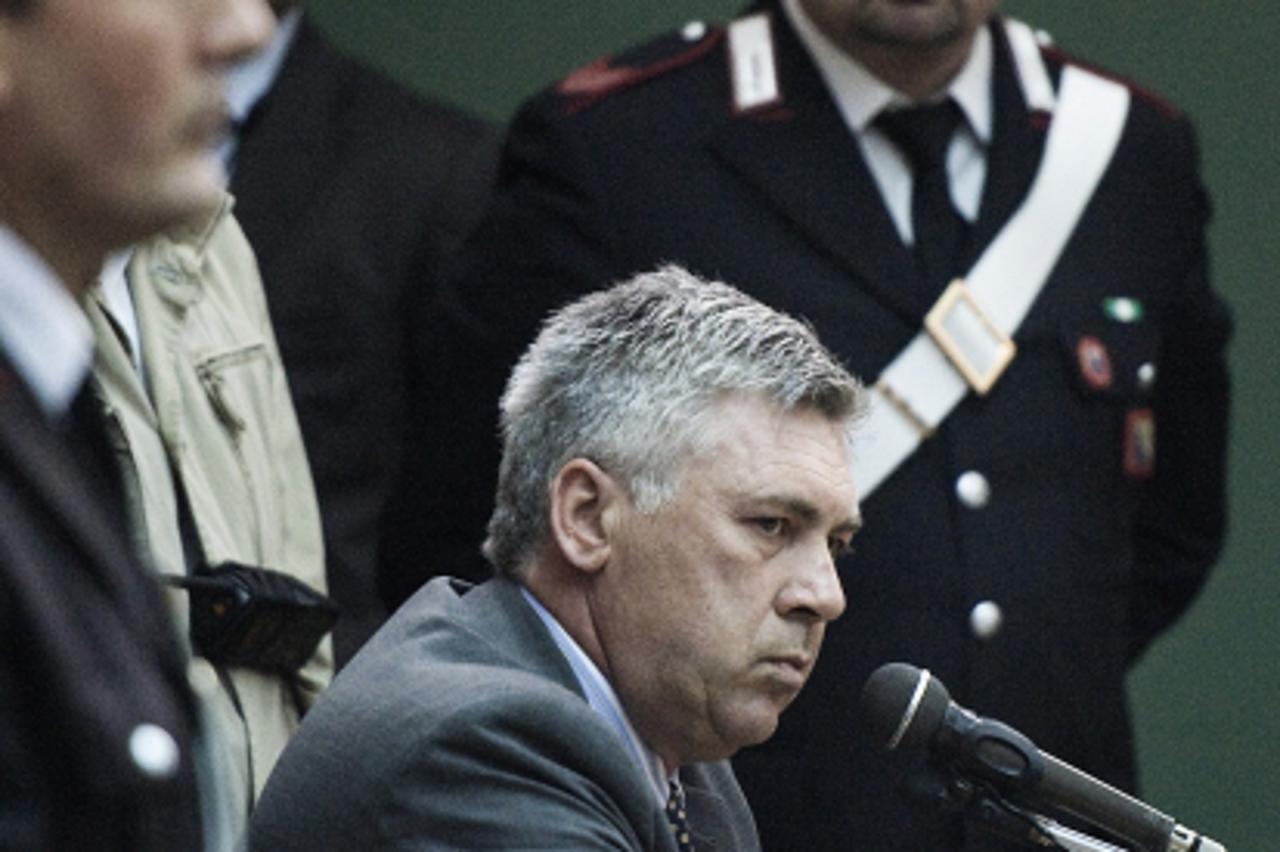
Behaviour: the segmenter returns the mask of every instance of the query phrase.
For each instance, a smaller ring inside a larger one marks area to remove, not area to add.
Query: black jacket
[[[0,850],[93,849],[139,852],[200,848],[201,840],[192,748],[195,714],[173,628],[156,581],[129,553],[124,524],[105,447],[95,453],[46,420],[21,380],[0,355]],[[156,726],[168,734],[179,758],[175,767],[163,761],[167,750],[146,751],[147,731],[163,740],[165,735],[143,726]]]

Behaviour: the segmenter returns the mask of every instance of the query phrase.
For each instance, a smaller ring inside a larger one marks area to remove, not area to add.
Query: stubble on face
[[[995,14],[1002,0],[798,0],[809,19],[837,47],[885,82],[914,99],[923,99],[942,89],[963,66],[969,55],[977,30]]]
[[[932,48],[952,43],[964,35],[967,21],[966,0],[921,0],[915,3],[908,0],[869,0],[854,4],[855,10],[852,21],[855,30],[861,38],[871,43],[889,47],[914,48]]]
[[[963,42],[998,9],[1000,0],[800,0],[801,5],[810,18],[834,41],[847,49],[861,45],[912,51],[936,50]]]

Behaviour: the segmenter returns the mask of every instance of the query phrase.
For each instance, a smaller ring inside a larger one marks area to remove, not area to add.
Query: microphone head
[[[927,748],[941,726],[951,699],[946,687],[927,671],[905,663],[887,663],[871,674],[862,690],[861,701],[864,722],[874,743],[883,750],[913,750]]]

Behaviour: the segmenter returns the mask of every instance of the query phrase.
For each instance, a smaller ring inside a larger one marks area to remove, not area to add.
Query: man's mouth
[[[776,678],[785,684],[798,690],[805,683],[812,665],[812,658],[804,654],[783,654],[766,657],[763,661],[770,669]]]

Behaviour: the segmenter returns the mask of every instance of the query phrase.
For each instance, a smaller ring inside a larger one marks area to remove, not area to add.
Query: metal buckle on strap
[[[1011,362],[1016,354],[1016,346],[1006,333],[995,324],[975,298],[963,279],[956,278],[931,309],[925,319],[925,328],[937,345],[978,395],[986,395]]]
[[[935,434],[935,430],[893,387],[888,384],[883,375],[873,388],[916,432],[921,441],[927,440]]]

